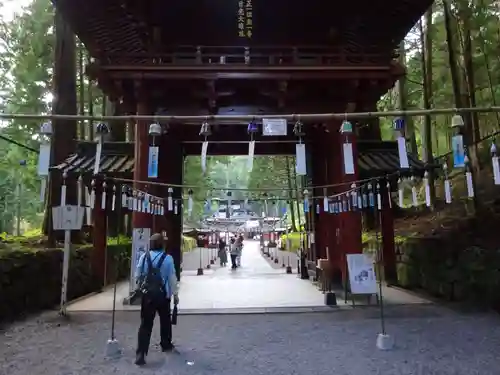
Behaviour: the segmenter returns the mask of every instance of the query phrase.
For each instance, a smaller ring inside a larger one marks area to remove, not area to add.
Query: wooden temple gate
[[[260,0],[247,0],[218,5],[192,4],[186,0],[145,0],[140,2],[129,0],[54,0],[56,7],[93,56],[93,61],[87,68],[87,73],[115,105],[116,114],[191,116],[232,115],[250,115],[376,111],[377,102],[406,71],[396,61],[394,52],[399,42],[432,2],[428,0],[387,1],[381,4],[365,1],[337,4],[321,0],[291,3],[280,0],[271,5]],[[396,143],[381,141],[379,124],[376,120],[354,121],[356,133],[352,140],[356,165],[354,175],[343,174],[340,127],[342,121],[303,123],[309,160],[308,177],[313,186],[349,183],[362,178],[387,175],[400,169]],[[345,253],[361,253],[361,215],[353,212],[332,215],[321,213],[313,215],[317,251],[308,253],[312,269],[317,259],[328,257],[339,275],[345,274]],[[174,120],[164,125],[165,132],[160,138],[159,182],[182,185],[182,169],[184,156],[201,154],[200,123]],[[101,173],[148,181],[149,120],[135,123],[134,143],[105,143]],[[208,155],[242,155],[247,153],[249,137],[244,123],[212,122],[212,134],[209,138]],[[151,228],[155,231],[166,230],[179,270],[182,225],[181,216],[167,212],[160,218],[140,212],[133,212],[133,227]],[[294,155],[297,137],[293,135],[293,123],[289,123],[288,137],[256,137],[255,155]],[[395,261],[392,211],[386,193],[383,204],[382,231],[386,278],[395,278]],[[95,145],[82,143],[69,159],[55,168],[61,171],[90,171],[90,161],[95,155]],[[106,234],[104,213],[95,208],[94,230],[96,276],[100,277]],[[144,186],[136,182],[134,187],[158,196],[167,196],[167,187]],[[345,191],[345,187],[327,189],[328,195]],[[411,168],[421,169],[423,164],[410,158]],[[389,22],[372,15],[376,13],[390,17]],[[324,195],[325,191],[321,189],[313,195]]]

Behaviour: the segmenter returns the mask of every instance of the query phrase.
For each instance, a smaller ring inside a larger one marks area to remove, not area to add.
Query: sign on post
[[[130,272],[129,291],[131,295],[135,289],[135,271],[138,264],[140,258],[145,252],[149,250],[149,242],[151,234],[151,228],[133,228],[132,245],[131,268]]]
[[[52,222],[54,230],[64,230],[65,232],[62,280],[60,304],[60,315],[66,315],[67,292],[68,282],[69,264],[71,244],[71,230],[79,230],[82,228],[85,209],[84,207],[73,205],[65,205],[63,206],[57,206],[52,208]]]
[[[347,254],[347,262],[349,278],[350,288],[352,294],[377,294],[377,283],[375,275],[374,266],[372,259],[364,254]]]

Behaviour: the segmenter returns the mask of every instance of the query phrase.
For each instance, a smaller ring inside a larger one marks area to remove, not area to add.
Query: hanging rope
[[[413,116],[453,114],[474,113],[483,113],[500,112],[500,106],[489,106],[487,107],[445,108],[406,110],[365,112],[300,114],[286,114],[278,115],[274,114],[264,115],[213,115],[179,116],[157,115],[134,115],[112,116],[70,115],[46,114],[14,114],[0,113],[0,120],[18,119],[31,120],[80,120],[103,121],[173,121],[181,122],[194,121],[225,121],[232,122],[226,125],[244,126],[247,127],[249,121],[254,121],[266,119],[283,119],[291,121],[295,121],[299,118],[303,121],[336,119],[339,120],[354,120],[364,118],[398,117],[405,116]],[[243,124],[234,122],[239,120],[248,122]],[[198,126],[200,124],[185,124]],[[146,127],[150,124],[144,124]]]

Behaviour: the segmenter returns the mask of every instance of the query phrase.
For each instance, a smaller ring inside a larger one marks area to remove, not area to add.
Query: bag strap
[[[162,253],[158,263],[157,268],[161,268],[162,265],[166,258],[168,254],[164,252],[163,251],[163,255]]]

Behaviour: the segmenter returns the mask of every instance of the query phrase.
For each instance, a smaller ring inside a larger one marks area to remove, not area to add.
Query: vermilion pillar
[[[134,184],[134,188],[143,191],[148,192],[149,186],[146,184],[139,183],[136,181],[147,181],[148,179],[149,136],[149,121],[137,121],[135,128],[135,143]],[[132,224],[133,228],[152,228],[152,215],[148,213],[134,211],[132,215]],[[149,110],[147,105],[145,99],[140,97],[138,100],[137,109],[137,115],[150,115]]]
[[[336,258],[341,270],[343,281],[346,282],[347,272],[347,267],[346,254],[362,253],[362,224],[360,212],[352,211],[341,213],[335,216],[335,234],[337,235],[336,242]],[[352,145],[354,157],[354,174],[346,174],[344,169],[343,154],[343,150],[344,136],[340,134],[340,128],[342,121],[336,121],[333,134],[336,139],[332,139],[332,144],[337,145],[337,159],[340,165],[336,164],[335,168],[329,168],[333,172],[337,170],[338,182],[343,184],[337,188],[337,193],[347,192],[351,187],[352,183],[358,180],[358,157],[356,137],[356,129],[354,129],[354,134],[349,134],[349,140]]]
[[[165,184],[178,185],[177,187],[173,187],[173,197],[179,199],[182,197],[182,188],[178,187],[183,183],[183,164],[184,159],[182,145],[175,135],[168,133],[163,135],[160,142],[159,167],[159,181]],[[182,261],[182,202],[179,201],[177,214],[173,211],[168,211],[168,204],[165,205],[165,216],[156,218],[155,226],[157,231],[166,231],[168,239],[167,246],[167,251],[171,254],[174,259],[175,266],[178,279],[180,279],[180,268]],[[157,194],[165,198],[168,198],[168,185],[157,190]]]
[[[323,141],[324,163],[324,176],[326,184],[331,186],[327,188],[327,195],[337,194],[343,191],[343,187],[338,185],[342,180],[342,172],[341,151],[338,146],[339,138],[339,128],[337,122],[328,123],[322,136]],[[337,214],[329,213],[324,215],[325,219],[324,229],[325,246],[328,252],[328,256],[332,269],[332,280],[333,284],[340,284],[342,279],[342,274],[343,250],[340,241],[340,237],[343,233],[340,229],[340,216]]]

